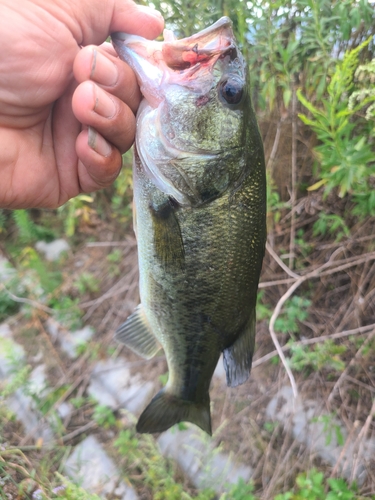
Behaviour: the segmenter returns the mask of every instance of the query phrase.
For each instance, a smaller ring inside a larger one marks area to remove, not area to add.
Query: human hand
[[[117,176],[121,167],[121,156],[133,143],[135,132],[135,116],[141,97],[134,73],[126,64],[118,59],[110,44],[103,42],[112,31],[123,31],[152,39],[160,33],[164,23],[159,13],[136,5],[130,0],[0,0],[0,44],[2,51],[0,62],[0,208],[56,207],[82,192],[91,192],[111,184]]]

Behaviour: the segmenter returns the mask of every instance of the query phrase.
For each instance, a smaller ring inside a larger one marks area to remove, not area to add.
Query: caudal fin
[[[210,402],[208,396],[206,402],[198,404],[183,400],[175,396],[171,395],[163,388],[152,400],[141,415],[137,424],[136,430],[141,433],[157,433],[165,431],[175,424],[180,422],[187,421],[195,424],[210,435],[212,435],[210,409]]]

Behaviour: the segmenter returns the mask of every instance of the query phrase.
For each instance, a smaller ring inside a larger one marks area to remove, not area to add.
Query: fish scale
[[[145,97],[137,116],[137,131],[134,158],[134,199],[139,259],[141,304],[117,332],[117,338],[140,355],[150,359],[157,352],[159,343],[165,352],[169,371],[168,383],[152,400],[140,417],[137,426],[138,432],[162,432],[177,422],[190,421],[211,434],[209,385],[222,352],[229,387],[246,382],[250,371],[255,339],[255,313],[257,289],[266,240],[266,191],[263,147],[250,99],[247,69],[235,42],[229,18],[223,18],[212,26],[189,38],[164,42],[153,42],[122,34],[113,36],[113,44],[118,53],[135,71]],[[163,43],[167,43],[167,59],[162,62]],[[154,82],[148,81],[150,63]]]

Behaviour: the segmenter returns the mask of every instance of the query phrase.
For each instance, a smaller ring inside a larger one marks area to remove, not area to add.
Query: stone
[[[236,484],[241,477],[247,483],[253,474],[253,470],[248,466],[236,464],[230,456],[215,449],[211,438],[198,428],[189,426],[187,430],[180,431],[175,427],[170,429],[162,434],[158,439],[158,444],[163,455],[174,459],[196,488],[210,488],[219,493],[225,491],[228,485]]]
[[[11,265],[8,260],[3,257],[0,257],[0,283],[5,283],[9,280],[16,275],[16,271]]]
[[[25,429],[25,433],[31,437],[36,444],[40,439],[45,443],[50,443],[53,439],[53,432],[46,420],[42,418],[41,414],[35,410],[35,405],[34,400],[20,389],[19,389],[6,399],[6,405],[16,416],[17,420],[21,422]]]
[[[70,247],[67,241],[63,239],[57,239],[48,243],[44,241],[38,241],[35,245],[36,250],[44,254],[45,258],[49,261],[57,261],[61,257],[62,253],[67,252],[70,248]]]
[[[47,330],[51,337],[53,341],[57,341],[60,345],[61,349],[65,352],[70,359],[76,359],[79,354],[79,348],[83,345],[91,340],[95,332],[92,327],[88,326],[76,331],[72,332],[68,332],[60,326],[57,322],[53,320],[48,320],[46,326]]]
[[[72,480],[76,482],[83,488],[92,493],[98,494],[102,498],[115,494],[119,496],[123,500],[137,500],[138,497],[134,489],[121,480],[120,474],[111,458],[109,457],[100,443],[94,436],[89,436],[77,445],[65,464],[65,472]]]
[[[226,385],[226,374],[223,362],[223,356],[220,356],[218,363],[214,372],[214,377],[218,378],[219,379]]]
[[[0,326],[0,379],[4,379],[8,377],[17,367],[25,363],[25,354],[23,346],[13,340],[12,333],[11,329],[7,323],[2,323]]]
[[[31,396],[27,393],[30,389],[27,387],[18,389],[8,396],[5,401],[6,405],[15,415],[18,421],[22,423],[25,429],[26,433],[32,435],[35,443],[40,438],[46,443],[53,439],[53,433],[47,422],[42,418],[40,414],[35,408],[35,403]],[[12,332],[8,324],[4,323],[0,325],[0,379],[7,383],[11,382],[14,373],[17,373],[26,363],[26,357],[23,347],[12,338]],[[46,380],[43,364],[34,369],[29,378],[28,384],[32,389],[34,384],[37,391],[45,390]]]
[[[358,437],[358,432],[352,432],[348,442],[348,433],[339,419],[323,411],[323,406],[314,400],[302,400],[301,396],[295,399],[291,387],[285,386],[274,396],[267,406],[266,413],[267,417],[283,424],[286,428],[290,428],[295,439],[302,443],[314,454],[318,454],[322,459],[334,467],[339,461],[338,473],[351,481],[354,475],[359,485],[363,484],[366,478],[365,462],[371,460],[375,455],[375,439],[361,440],[360,451],[362,460],[359,467],[355,467],[356,441]],[[342,436],[345,446],[338,442],[338,434]]]
[[[132,375],[125,359],[118,358],[98,362],[95,366],[91,374],[91,379],[88,388],[88,393],[101,404],[114,409],[121,408],[125,408],[132,413],[139,413],[148,403],[154,390],[154,384],[150,382],[144,382],[138,374]]]

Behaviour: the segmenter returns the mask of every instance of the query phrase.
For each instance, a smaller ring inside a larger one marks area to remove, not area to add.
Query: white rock
[[[21,365],[25,362],[25,353],[23,347],[12,339],[12,332],[8,324],[2,323],[0,326],[0,379],[8,377],[13,370],[17,367]]]
[[[47,330],[50,335],[53,341],[59,342],[61,349],[67,354],[70,359],[74,359],[78,357],[79,353],[79,347],[83,344],[89,342],[95,333],[92,327],[86,326],[82,329],[72,332],[67,332],[65,329],[61,328],[57,322],[53,320],[48,320],[46,326]]]
[[[20,389],[17,390],[17,391],[6,399],[6,406],[15,414],[17,419],[23,424],[26,434],[29,434],[35,443],[41,438],[45,444],[53,440],[53,432],[49,425],[41,416],[39,412],[35,410],[35,404],[34,400]]]
[[[126,360],[119,358],[115,360],[111,359],[104,361],[99,361],[95,366],[91,376],[91,380],[87,392],[101,404],[113,408],[123,407],[133,413],[137,413],[144,409],[145,405],[150,401],[151,396],[154,391],[154,384],[150,382],[143,382],[138,374],[131,376],[130,370],[126,365]]]
[[[223,356],[220,356],[218,363],[214,372],[214,377],[219,378],[226,386],[226,373],[224,367],[223,360]]]
[[[313,454],[317,454],[326,462],[333,466],[339,461],[338,472],[350,481],[355,471],[355,478],[360,485],[366,478],[366,470],[365,463],[373,458],[375,454],[375,439],[369,439],[361,441],[360,451],[361,455],[360,467],[354,469],[355,457],[358,453],[356,449],[356,440],[359,432],[353,432],[348,443],[348,433],[339,419],[323,411],[323,405],[313,400],[303,400],[299,397],[295,400],[291,387],[283,387],[269,403],[265,413],[269,419],[280,421],[286,428],[290,427],[294,438],[307,446]],[[345,450],[338,442],[337,435],[339,431],[345,444]]]
[[[59,259],[62,253],[68,251],[70,247],[67,241],[63,239],[57,239],[49,243],[42,241],[38,241],[35,246],[38,251],[44,254],[45,258],[50,261],[55,261]]]
[[[12,267],[8,260],[2,257],[0,257],[0,281],[1,283],[5,283],[16,274],[16,270]]]
[[[236,464],[230,456],[215,450],[210,437],[195,427],[193,429],[189,426],[188,430],[180,431],[175,428],[172,428],[162,434],[158,439],[159,446],[163,455],[173,458],[179,465],[183,471],[197,488],[211,488],[218,493],[223,492],[228,484],[236,484],[241,477],[246,483],[251,478],[253,471],[250,467]]]
[[[60,418],[65,419],[73,410],[73,406],[71,403],[67,402],[62,402],[57,408],[57,412],[60,417]]]
[[[48,390],[48,383],[46,373],[46,365],[39,365],[34,368],[29,377],[28,389],[30,393],[35,395],[41,398]]]
[[[119,472],[114,463],[94,436],[90,436],[77,445],[65,465],[65,471],[71,479],[79,484],[85,489],[92,493],[95,493],[104,498],[114,493],[121,496],[122,500],[137,500],[137,495],[133,488],[121,481]]]

